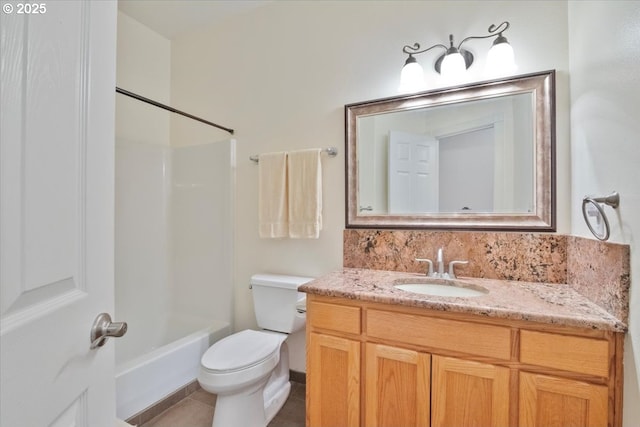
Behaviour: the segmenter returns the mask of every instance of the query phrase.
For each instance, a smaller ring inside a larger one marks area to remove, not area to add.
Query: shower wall
[[[115,258],[116,262],[115,309],[117,318],[126,319],[129,325],[128,335],[116,343],[116,364],[120,364],[210,324],[230,324],[232,315],[233,233],[233,211],[235,144],[234,140],[175,148],[118,140],[116,147],[116,219]],[[176,323],[181,324],[179,337],[174,332]]]
[[[172,148],[172,213],[171,218],[172,242],[172,278],[170,288],[172,310],[200,317],[212,317],[230,320],[232,316],[233,228],[235,141],[229,140],[222,142]]]
[[[118,140],[116,144],[115,259],[115,318],[124,319],[129,323],[128,335],[116,343],[116,364],[136,356],[143,349],[153,347],[161,338],[163,331],[154,325],[163,325],[170,306],[170,267],[171,263],[169,218],[170,214],[170,187],[171,150],[167,147]]]

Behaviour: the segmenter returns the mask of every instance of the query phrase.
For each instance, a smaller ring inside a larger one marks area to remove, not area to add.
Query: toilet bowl
[[[282,407],[288,397],[290,389],[288,348],[285,341],[289,333],[302,329],[305,323],[304,294],[297,292],[298,286],[313,279],[303,277],[261,274],[252,276],[251,283],[254,299],[254,306],[258,323],[264,330],[243,330],[218,341],[207,350],[202,357],[198,381],[204,390],[217,395],[213,423],[213,427],[265,427]]]

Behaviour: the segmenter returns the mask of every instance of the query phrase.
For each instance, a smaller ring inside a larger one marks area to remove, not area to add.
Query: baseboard
[[[164,398],[143,410],[126,420],[127,423],[139,426],[147,422],[194,392],[201,388],[196,379],[194,381],[173,392]]]
[[[290,370],[290,381],[291,381],[302,384],[306,384],[306,374],[305,372],[301,372]]]

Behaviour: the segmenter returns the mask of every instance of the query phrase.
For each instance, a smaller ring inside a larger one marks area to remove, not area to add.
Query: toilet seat
[[[282,343],[286,338],[286,334],[281,334],[257,331],[253,330],[245,330],[229,336],[219,341],[209,348],[202,357],[201,362],[202,367],[211,373],[229,373],[248,369],[265,362],[271,358],[279,356],[279,350]]]
[[[205,352],[201,359],[201,366],[198,381],[205,390],[221,395],[238,391],[243,388],[257,386],[261,381],[266,380],[280,361],[281,347],[288,335],[272,332],[249,330],[245,330],[229,336],[217,342]]]

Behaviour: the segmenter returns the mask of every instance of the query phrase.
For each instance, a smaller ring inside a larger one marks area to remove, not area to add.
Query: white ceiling
[[[180,35],[206,25],[215,24],[233,16],[268,3],[273,0],[118,0],[118,7],[120,11],[128,15],[168,39],[173,39]]]

